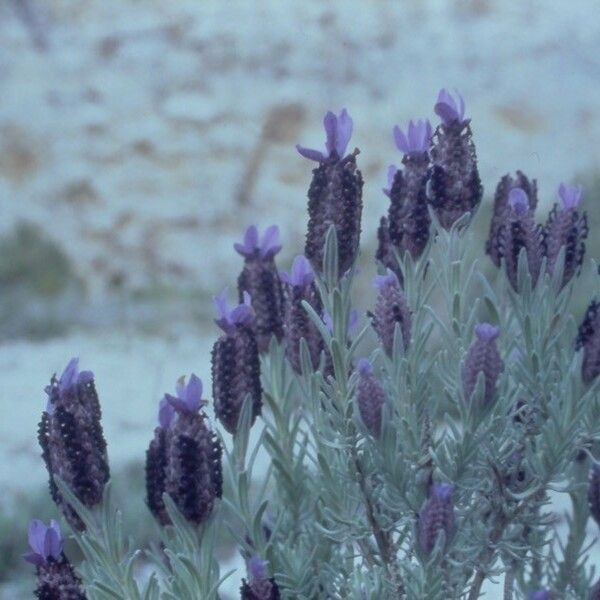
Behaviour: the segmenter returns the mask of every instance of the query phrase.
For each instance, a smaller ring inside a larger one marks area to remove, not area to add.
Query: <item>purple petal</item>
[[[56,558],[58,558],[62,552],[63,548],[64,540],[63,540],[59,524],[56,520],[51,520],[49,527],[56,533],[56,537],[58,540],[58,544],[52,547],[52,555]]]
[[[203,388],[202,381],[194,374],[192,374],[187,385],[185,393],[185,401],[189,410],[194,412],[198,410],[202,403],[202,396]]]
[[[397,146],[398,150],[404,154],[408,154],[410,150],[409,149],[409,142],[406,136],[397,124],[393,130],[393,134],[396,146]]]
[[[399,285],[398,279],[395,273],[388,268],[385,275],[376,275],[373,280],[373,285],[376,289],[380,290],[388,286],[394,286]]]
[[[452,484],[444,483],[434,483],[431,490],[431,495],[444,500],[449,500],[452,496],[454,492],[454,487]]]
[[[314,273],[311,265],[304,255],[299,255],[294,258],[291,271],[291,275],[288,282],[295,286],[306,286],[311,284],[314,280]]]
[[[336,136],[337,138],[337,119],[336,115],[332,111],[328,111],[325,116],[323,122],[326,134],[326,149],[329,155],[336,149],[337,143]]]
[[[160,402],[159,406],[159,410],[158,417],[160,427],[164,429],[168,429],[172,423],[175,417],[175,411],[173,407],[165,396]]]
[[[360,358],[357,364],[357,366],[358,370],[361,375],[371,375],[373,372],[373,368],[371,363],[368,359],[364,358]]]
[[[188,406],[185,400],[178,397],[173,396],[167,393],[164,397],[165,399],[172,408],[179,412],[188,412]]]
[[[26,561],[36,566],[40,566],[44,563],[43,557],[39,554],[35,552],[29,552],[22,555],[22,558]]]
[[[326,160],[326,156],[320,151],[304,147],[296,143],[296,148],[300,155],[310,160],[318,162],[323,162]]]
[[[442,89],[439,93],[437,101],[433,109],[446,125],[454,121],[463,121],[464,117],[465,107],[464,100],[461,95],[457,92],[458,104],[454,98],[446,89]]]
[[[59,390],[64,393],[71,389],[72,387],[76,385],[79,372],[79,358],[72,358],[64,370],[59,380]]]
[[[340,158],[344,158],[347,147],[352,135],[353,129],[353,121],[347,112],[347,111],[344,107],[337,118],[337,126],[335,148],[337,153]]]
[[[254,313],[251,307],[244,303],[234,307],[230,314],[230,320],[231,324],[250,324],[254,317]]]
[[[52,528],[48,528],[45,533],[43,552],[43,557],[46,559],[50,557],[54,558],[58,558],[60,556],[60,552],[56,553],[56,551],[60,546],[60,538],[56,531]]]
[[[247,565],[248,575],[251,582],[262,582],[268,580],[267,562],[263,560],[258,556],[253,556],[247,561]]]
[[[508,198],[508,203],[510,207],[516,214],[520,215],[524,215],[529,209],[529,200],[527,195],[523,189],[519,187],[516,187],[510,190]]]
[[[581,201],[583,193],[582,185],[572,186],[563,182],[559,187],[558,193],[562,203],[563,210],[574,209],[578,207]]]
[[[277,225],[273,225],[268,227],[263,235],[262,242],[260,248],[260,253],[263,258],[270,258],[276,255],[280,251],[282,247],[280,243],[280,233]]]
[[[176,383],[176,396],[181,399],[185,401],[186,389],[185,382],[185,378],[186,377],[183,376],[179,377]]]
[[[222,293],[214,297],[214,302],[217,314],[220,318],[226,318],[229,312],[228,305],[227,296],[227,292],[225,289]]]
[[[259,246],[258,231],[255,225],[250,225],[246,230],[243,241],[242,243],[235,243],[234,248],[239,254],[245,257],[251,256],[256,250]]]
[[[41,520],[35,519],[30,522],[28,534],[28,541],[31,549],[36,553],[43,556],[43,552],[46,529],[47,529],[44,523]]]
[[[475,333],[477,337],[481,340],[486,341],[491,341],[497,338],[500,332],[499,328],[492,325],[488,323],[479,323],[475,328]]]

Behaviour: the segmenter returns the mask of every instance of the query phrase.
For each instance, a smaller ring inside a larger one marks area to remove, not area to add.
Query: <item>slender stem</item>
[[[513,596],[513,591],[515,576],[514,569],[511,565],[505,574],[503,600],[512,600]]]

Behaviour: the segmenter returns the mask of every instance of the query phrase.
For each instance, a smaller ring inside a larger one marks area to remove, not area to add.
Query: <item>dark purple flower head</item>
[[[306,158],[322,163],[330,159],[341,160],[345,155],[347,146],[351,138],[353,127],[353,121],[344,108],[337,116],[329,110],[326,114],[323,121],[326,134],[326,153],[317,150],[306,148],[300,145],[296,145],[296,148],[300,154]]]
[[[444,532],[446,546],[455,532],[455,518],[453,500],[454,486],[446,483],[436,483],[432,485],[429,496],[425,501],[419,513],[418,528],[418,538],[421,551],[428,556],[434,549],[439,537]]]
[[[308,286],[314,282],[314,273],[311,265],[304,255],[299,255],[294,258],[291,271],[290,273],[284,272],[281,273],[281,280],[285,283],[295,286],[303,287]]]
[[[552,595],[550,591],[546,589],[542,589],[534,591],[530,594],[529,599],[530,600],[552,600]]]
[[[438,95],[438,98],[434,108],[435,113],[440,117],[446,126],[454,121],[464,121],[465,107],[464,99],[456,90],[456,99],[445,89],[441,89]]]
[[[385,275],[376,275],[373,280],[373,287],[379,291],[380,291],[389,286],[400,286],[400,283],[396,274],[392,270],[388,268]]]
[[[561,200],[562,208],[563,210],[576,209],[580,204],[583,194],[583,190],[582,185],[572,186],[563,182],[559,185],[558,194]]]
[[[179,379],[176,386],[176,397],[165,393],[165,398],[170,405],[178,412],[183,413],[196,413],[203,405],[207,404],[207,400],[202,400],[202,394],[203,388],[202,381],[194,374],[192,374],[186,386],[184,376]]]
[[[362,358],[358,361],[357,368],[359,376],[357,386],[357,402],[361,418],[369,432],[375,437],[379,437],[381,432],[382,416],[382,408],[386,400],[385,390],[381,384],[374,375],[371,362],[367,358]]]
[[[56,561],[60,559],[63,549],[63,541],[59,525],[56,520],[51,520],[48,527],[40,520],[32,520],[29,525],[28,540],[31,551],[23,556],[26,561],[38,566],[50,560]]]
[[[499,328],[492,325],[486,322],[478,324],[475,328],[475,332],[478,339],[480,340],[489,342],[494,340],[498,337],[500,332]]]
[[[390,198],[391,191],[398,168],[394,165],[389,165],[387,172],[387,187],[382,189],[383,193]]]
[[[254,224],[247,228],[242,243],[235,243],[234,248],[239,254],[247,258],[259,257],[265,259],[274,257],[281,249],[280,236],[278,225],[273,225],[267,228],[264,233],[260,241],[257,228]]]
[[[403,130],[397,125],[394,127],[393,132],[395,143],[399,151],[406,155],[413,154],[421,154],[427,152],[430,145],[432,134],[432,127],[428,119],[417,121],[410,120],[405,134]]]
[[[594,463],[591,468],[589,476],[588,495],[588,504],[591,515],[600,527],[600,464]]]
[[[576,350],[583,349],[582,378],[586,384],[591,384],[596,377],[600,374],[600,304],[596,300],[592,300],[587,309],[583,320],[579,327],[576,342]]]
[[[223,331],[227,332],[239,325],[249,325],[253,322],[254,316],[254,312],[251,306],[251,299],[248,293],[244,291],[244,302],[230,309],[228,304],[226,290],[219,295],[214,298],[215,305],[219,318],[214,321]]]

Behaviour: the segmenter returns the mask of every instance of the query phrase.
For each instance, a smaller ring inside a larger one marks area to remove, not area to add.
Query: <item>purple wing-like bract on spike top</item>
[[[473,214],[481,202],[483,190],[478,171],[476,153],[470,126],[470,119],[464,119],[465,108],[463,98],[457,93],[456,98],[444,89],[439,93],[435,111],[442,121],[433,135],[433,145],[430,153],[432,164],[428,198],[443,228],[448,230],[461,217],[468,212]]]
[[[75,357],[69,363],[58,380],[55,375],[46,389],[48,400],[38,430],[38,438],[42,451],[42,455],[49,474],[50,491],[53,499],[60,508],[71,525],[78,530],[83,530],[85,526],[73,509],[63,498],[55,482],[55,477],[61,478],[85,507],[92,507],[101,502],[104,488],[110,476],[105,442],[101,422],[101,409],[94,383],[94,375],[89,371],[79,371],[79,361]]]
[[[503,255],[503,247],[500,237],[500,233],[509,216],[509,195],[514,188],[521,188],[528,198],[530,210],[533,212],[537,206],[537,180],[529,180],[521,171],[517,171],[515,178],[507,174],[501,179],[497,186],[494,199],[493,213],[490,225],[489,237],[486,243],[486,252],[497,267],[501,267],[501,259]]]
[[[496,391],[497,380],[504,369],[504,365],[499,353],[496,342],[500,330],[488,323],[481,323],[475,327],[475,338],[468,351],[462,367],[462,380],[464,397],[468,401],[471,397],[475,389],[479,373],[483,374],[485,386],[483,400],[485,404],[490,404],[494,399]]]
[[[393,251],[393,247],[401,255],[408,251],[415,260],[423,253],[429,238],[430,219],[426,192],[429,175],[429,150],[432,132],[429,120],[415,122],[410,121],[405,134],[397,125],[394,129],[394,136],[397,148],[404,154],[402,161],[403,169],[390,168],[388,175],[389,190],[383,189],[391,199],[387,217],[381,220],[378,236],[379,244],[376,257],[385,266],[393,270],[401,282],[402,276]]]
[[[252,556],[247,562],[248,580],[243,579],[240,591],[240,595],[241,600],[280,600],[280,592],[274,578],[268,576],[267,562],[256,556]]]
[[[600,525],[600,464],[594,463],[591,468],[589,477],[588,492],[588,503],[590,514],[596,522],[599,527]]]
[[[521,251],[525,249],[528,269],[533,286],[536,285],[540,272],[543,250],[543,233],[541,227],[535,224],[533,211],[527,194],[523,188],[513,187],[508,194],[508,210],[503,224],[499,227],[497,239],[497,252],[499,257],[504,260],[507,277],[514,290],[518,292],[518,264]]]
[[[87,600],[81,581],[63,552],[63,540],[58,523],[52,519],[49,526],[38,520],[34,520],[30,523],[28,539],[30,550],[23,558],[35,566],[38,584],[34,594],[39,600]]]
[[[255,312],[255,326],[257,342],[261,352],[267,352],[272,335],[281,340],[283,336],[283,316],[284,306],[282,286],[275,263],[274,258],[281,248],[278,226],[268,227],[260,240],[257,228],[251,225],[246,231],[243,242],[234,245],[236,251],[244,257],[244,267],[238,278],[238,286],[239,302],[243,303],[243,295],[246,291],[251,297],[252,306]]]
[[[386,353],[391,356],[393,352],[395,328],[396,324],[400,326],[404,350],[408,349],[411,338],[411,313],[397,277],[393,271],[388,269],[387,274],[375,276],[374,285],[378,291],[375,308],[372,314],[372,324]]]
[[[357,401],[360,414],[363,422],[370,433],[375,437],[379,437],[381,432],[382,420],[382,410],[385,403],[386,395],[382,385],[379,382],[374,375],[371,363],[367,359],[363,358],[358,361],[357,367],[359,376],[357,387]]]
[[[421,552],[427,556],[431,554],[442,534],[444,535],[446,548],[453,536],[455,529],[455,516],[453,500],[454,486],[446,483],[434,483],[431,488],[430,495],[425,501],[419,513],[418,522],[418,541]]]
[[[572,186],[562,183],[559,188],[558,192],[560,199],[560,204],[555,204],[548,217],[543,233],[543,247],[544,253],[547,258],[547,268],[549,273],[553,274],[560,250],[564,247],[564,265],[562,283],[564,287],[580,270],[585,252],[585,240],[588,234],[587,217],[585,212],[580,214],[577,209],[582,197],[582,186]]]
[[[222,496],[221,444],[206,422],[206,414],[199,410],[207,403],[202,398],[203,385],[200,379],[192,373],[186,386],[183,378],[178,381],[175,395],[166,394],[159,407],[159,423],[146,455],[146,498],[149,509],[162,526],[171,523],[163,499],[163,493],[168,493],[180,511],[188,521],[198,524],[206,520],[213,509],[216,499]]]
[[[212,384],[215,414],[226,430],[233,435],[236,431],[243,402],[248,395],[252,404],[252,424],[261,411],[262,403],[262,389],[260,379],[260,361],[258,347],[253,327],[254,314],[249,296],[246,292],[243,303],[230,310],[224,293],[214,299],[220,317],[215,321],[223,331],[223,335],[215,342],[212,351]]]
[[[338,268],[341,275],[353,266],[358,254],[361,226],[363,179],[356,165],[356,156],[358,151],[345,155],[352,132],[353,122],[344,108],[339,115],[329,112],[325,116],[324,123],[326,134],[326,152],[296,146],[302,156],[320,163],[313,171],[313,177],[308,193],[308,208],[309,218],[305,249],[305,255],[317,272],[322,272],[324,246],[327,232],[332,225],[336,228],[338,243]]]
[[[321,299],[314,283],[314,275],[310,262],[301,254],[294,259],[291,272],[281,274],[281,278],[284,283],[285,309],[284,327],[286,343],[286,355],[297,373],[301,373],[300,340],[304,338],[309,350],[313,369],[317,370],[320,360],[321,353],[324,349],[324,342],[320,333],[308,315],[302,304],[304,300],[314,309],[317,314],[321,314],[323,309]]]
[[[582,378],[586,384],[590,384],[600,373],[600,305],[597,301],[593,300],[589,305],[583,320],[579,328],[576,343],[576,350],[583,349]]]

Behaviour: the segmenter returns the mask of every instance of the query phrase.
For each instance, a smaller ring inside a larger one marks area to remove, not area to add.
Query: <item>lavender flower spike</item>
[[[579,328],[576,343],[576,350],[583,349],[582,378],[584,382],[589,385],[600,373],[600,305],[597,301],[592,300],[587,309],[582,323]]]
[[[247,561],[248,581],[243,579],[240,591],[241,595],[241,600],[280,600],[280,593],[274,578],[268,578],[267,562],[263,560],[258,556],[253,556]]]
[[[358,362],[357,366],[359,377],[357,387],[357,401],[360,414],[363,422],[370,433],[375,437],[379,437],[381,432],[382,418],[382,408],[385,403],[386,396],[383,387],[375,377],[373,373],[373,367],[369,360],[365,358],[361,358]]]
[[[418,518],[418,541],[421,552],[427,556],[431,554],[441,534],[444,533],[445,547],[447,547],[455,531],[455,517],[453,500],[454,486],[446,483],[434,483],[429,496],[420,510]]]
[[[588,493],[588,504],[591,515],[598,525],[600,526],[600,464],[594,463],[591,468],[589,476]]]
[[[351,137],[353,129],[353,122],[345,107],[337,116],[329,110],[326,114],[323,122],[326,134],[326,153],[317,150],[306,148],[300,145],[296,145],[296,148],[300,154],[306,158],[322,163],[328,160],[340,160],[344,158],[347,146]]]
[[[432,127],[428,119],[422,120],[416,121],[410,120],[405,134],[403,130],[397,125],[393,128],[393,133],[396,146],[404,155],[424,153],[428,151],[432,135]]]
[[[29,527],[28,541],[31,551],[23,556],[26,561],[38,566],[50,560],[58,560],[62,554],[63,546],[63,541],[59,525],[57,521],[51,519],[49,527],[39,520],[32,520]]]
[[[475,327],[475,339],[468,351],[462,369],[462,378],[464,398],[469,401],[476,387],[479,372],[483,373],[484,379],[484,403],[488,404],[493,401],[496,391],[496,386],[499,375],[505,369],[496,344],[496,340],[499,335],[499,329],[488,323],[481,323]]]
[[[460,94],[456,91],[456,99],[445,89],[441,89],[438,95],[438,98],[434,108],[435,113],[440,117],[445,125],[448,125],[455,121],[464,122],[465,106],[464,100]]]

